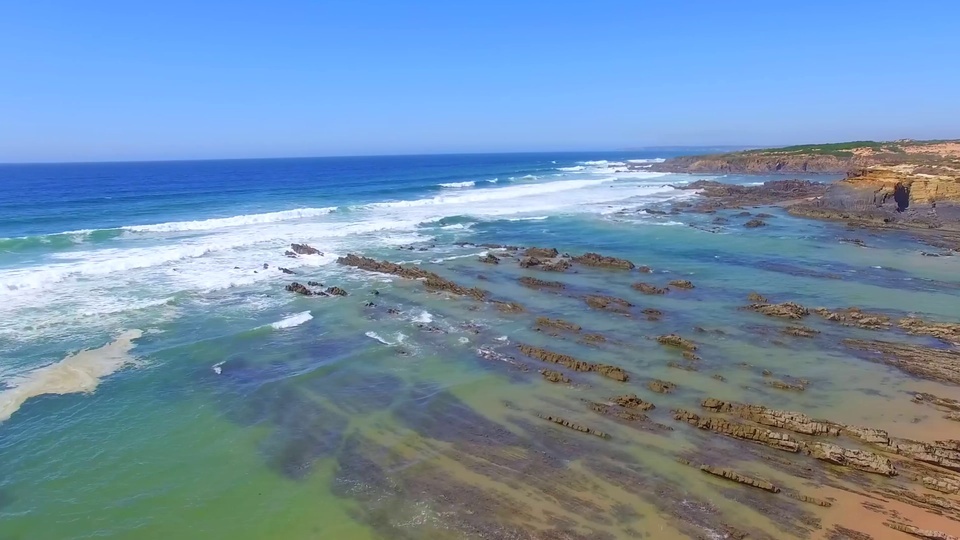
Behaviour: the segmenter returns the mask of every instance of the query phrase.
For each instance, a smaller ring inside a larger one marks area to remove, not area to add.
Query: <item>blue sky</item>
[[[833,140],[960,137],[960,42],[956,32],[960,7],[947,0],[902,2],[604,1],[408,1],[136,2],[31,0],[0,5],[0,162],[338,155],[408,153],[613,149],[653,145],[782,144]]]

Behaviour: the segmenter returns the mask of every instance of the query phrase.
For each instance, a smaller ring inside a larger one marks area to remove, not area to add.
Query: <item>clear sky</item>
[[[8,0],[0,3],[0,162],[338,155],[361,154],[612,149],[653,145],[777,144],[862,139],[960,137],[960,3],[951,1],[686,1],[472,0],[400,1],[85,1]]]

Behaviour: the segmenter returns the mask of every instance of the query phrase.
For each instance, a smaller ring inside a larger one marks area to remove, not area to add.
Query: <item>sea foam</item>
[[[298,326],[307,322],[313,319],[313,317],[310,311],[305,311],[300,313],[290,316],[270,324],[269,326],[275,329],[284,329]]]
[[[442,183],[438,184],[439,187],[446,188],[462,188],[471,187],[475,186],[475,181],[464,181],[462,182]]]
[[[303,208],[274,212],[255,214],[248,214],[222,218],[213,218],[204,220],[171,222],[148,225],[134,225],[121,227],[126,231],[142,233],[147,232],[169,232],[202,231],[249,225],[280,222],[321,216],[336,211],[338,207],[326,207],[322,208]]]
[[[48,394],[90,393],[95,390],[103,378],[134,362],[129,352],[135,345],[132,341],[142,336],[143,332],[137,329],[133,329],[120,334],[116,340],[100,348],[84,350],[67,356],[60,361],[29,372],[8,382],[12,387],[0,392],[0,422],[7,420],[30,398]]]

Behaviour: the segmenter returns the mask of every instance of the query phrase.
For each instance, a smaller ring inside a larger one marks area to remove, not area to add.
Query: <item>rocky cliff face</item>
[[[947,169],[941,169],[938,174],[928,174],[918,173],[908,166],[862,169],[851,172],[845,182],[856,187],[873,189],[881,197],[896,198],[897,194],[906,192],[911,203],[932,204],[939,202],[960,202],[960,171],[951,171]]]
[[[849,158],[826,155],[821,156],[802,155],[798,156],[770,155],[747,153],[743,154],[723,154],[711,156],[687,156],[675,158],[654,166],[652,169],[665,172],[714,173],[771,174],[824,173],[842,174],[863,165],[861,158]]]

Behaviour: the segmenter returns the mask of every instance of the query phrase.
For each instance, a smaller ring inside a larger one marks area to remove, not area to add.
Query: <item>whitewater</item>
[[[275,210],[254,212],[46,232],[42,234],[0,237],[0,356],[13,355],[24,343],[94,347],[126,328],[153,328],[204,309],[224,309],[239,316],[272,319],[261,322],[278,330],[309,321],[309,312],[277,320],[290,298],[276,293],[287,272],[305,272],[340,280],[354,279],[334,262],[348,252],[387,249],[446,236],[451,242],[480,223],[535,223],[559,214],[607,215],[612,208],[629,208],[684,195],[671,187],[663,174],[622,170],[623,160],[584,160],[516,170],[498,167],[483,181],[432,182],[427,178],[401,191],[377,185],[374,193],[368,182],[350,192],[297,198],[293,208],[289,197],[277,198]],[[322,255],[288,257],[287,252],[291,243],[307,243],[321,251]],[[18,374],[35,363],[7,361],[4,369]],[[70,242],[57,243],[50,240],[70,235]],[[237,295],[249,297],[243,302],[236,302]],[[512,173],[513,180],[497,182]]]

